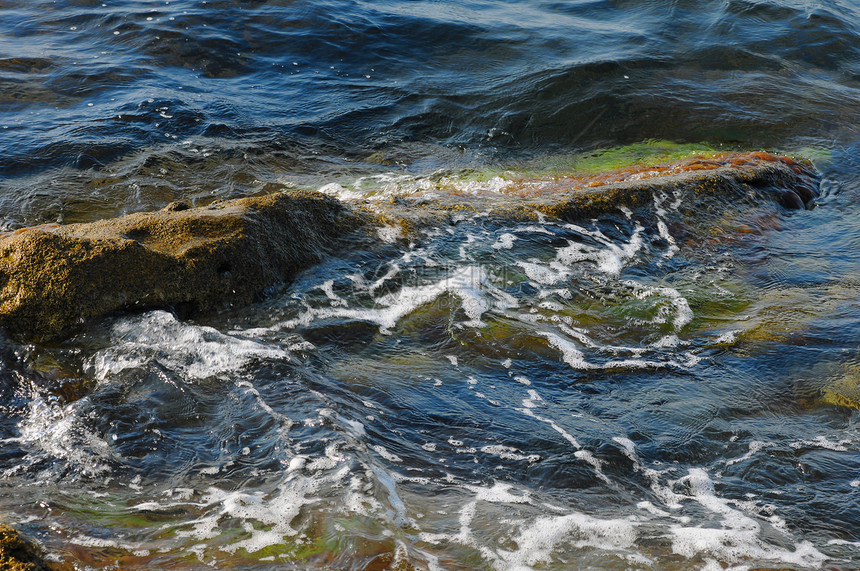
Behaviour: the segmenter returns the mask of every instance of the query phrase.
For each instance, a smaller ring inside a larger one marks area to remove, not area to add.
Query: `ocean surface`
[[[0,517],[40,544],[61,569],[297,569],[558,570],[581,569],[860,569],[860,410],[860,304],[860,4],[852,0],[297,1],[279,0],[0,0],[0,232],[34,224],[80,222],[162,207],[174,199],[195,203],[294,188],[318,189],[348,200],[378,199],[447,187],[463,194],[498,191],[513,173],[548,171],[609,148],[630,156],[647,148],[761,150],[810,158],[821,174],[821,196],[812,210],[789,211],[769,201],[730,201],[697,209],[684,194],[656,196],[651,207],[568,223],[550,219],[528,224],[465,218],[405,242],[387,234],[345,249],[248,307],[183,320],[166,310],[106,318],[51,344],[0,343]]]

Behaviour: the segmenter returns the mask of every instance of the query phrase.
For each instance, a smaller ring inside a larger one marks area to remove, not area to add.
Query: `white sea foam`
[[[377,231],[378,235],[383,242],[389,243],[393,243],[402,237],[402,228],[398,226],[381,226]]]
[[[536,260],[526,262],[522,261],[516,262],[530,280],[545,285],[554,285],[568,279],[572,274],[571,270],[567,267],[558,263],[551,262],[546,264]]]
[[[561,543],[576,548],[596,548],[606,550],[622,550],[633,546],[637,536],[635,524],[623,519],[600,519],[581,513],[575,512],[559,516],[543,516],[522,525],[519,532],[513,540],[519,548],[514,551],[499,550],[499,560],[505,564],[495,567],[513,570],[530,569],[537,565],[552,562],[552,555]]]
[[[818,448],[836,451],[848,451],[847,445],[851,444],[851,440],[844,440],[834,441],[829,439],[823,435],[819,435],[812,439],[806,439],[788,444],[793,448],[797,449],[806,448]]]
[[[455,533],[420,533],[418,538],[429,543],[452,542],[475,548],[494,569],[509,571],[524,571],[552,561],[554,553],[563,546],[579,549],[590,548],[627,553],[636,541],[636,524],[626,519],[602,519],[560,507],[541,505],[544,509],[551,509],[559,515],[546,515],[530,518],[509,518],[506,524],[517,531],[503,548],[481,540],[473,526],[479,514],[487,505],[500,504],[511,506],[522,504],[536,505],[530,493],[515,493],[512,485],[496,482],[491,487],[464,486],[475,494],[473,499],[465,504],[459,511],[459,530]]]
[[[685,498],[681,494],[677,494],[668,486],[661,481],[661,473],[654,469],[644,465],[638,456],[635,445],[630,439],[623,437],[613,437],[612,440],[622,446],[622,451],[631,461],[634,465],[634,470],[643,474],[649,481],[651,490],[655,495],[666,506],[671,509],[677,509],[681,507],[681,501]]]
[[[390,462],[399,463],[404,462],[401,458],[395,454],[389,451],[381,445],[372,445],[371,448],[377,452],[381,456]]]
[[[552,332],[544,333],[551,346],[559,350],[562,354],[563,361],[567,363],[573,368],[579,370],[585,370],[594,369],[595,366],[585,361],[583,352],[579,350],[574,343]]]
[[[346,306],[346,301],[334,292],[334,280],[328,280],[321,284],[318,288],[324,292],[327,297],[331,300],[331,305],[336,306]]]
[[[531,225],[518,228],[515,231],[519,233],[535,233],[549,235],[551,236],[555,234],[547,228],[543,226]]]
[[[477,266],[465,266],[454,271],[447,277],[439,281],[427,285],[402,287],[399,291],[385,294],[375,299],[377,306],[369,309],[333,308],[311,308],[298,318],[287,322],[287,327],[305,326],[318,319],[343,318],[378,324],[381,332],[387,334],[395,327],[398,321],[423,305],[433,302],[447,292],[460,298],[461,308],[468,318],[464,325],[480,327],[485,325],[481,318],[484,313],[494,308],[503,309],[517,307],[517,302],[515,298],[492,284],[484,268]]]
[[[34,460],[45,458],[61,460],[64,466],[71,468],[73,474],[88,478],[109,477],[111,472],[110,462],[119,459],[108,441],[87,426],[86,417],[91,403],[87,397],[66,405],[50,404],[41,397],[35,397],[28,404],[27,413],[18,424],[19,436],[6,441],[14,441]],[[19,471],[26,470],[28,462],[20,461],[14,466],[1,474],[5,477],[10,477]],[[41,475],[46,478],[51,478],[53,474],[47,470]]]
[[[750,559],[761,560],[810,568],[819,568],[828,558],[807,541],[798,542],[792,550],[770,544],[761,538],[761,524],[755,519],[743,512],[730,506],[728,501],[716,495],[713,482],[702,468],[689,469],[689,474],[678,482],[687,485],[691,498],[708,510],[722,518],[721,527],[685,527],[681,525],[671,526],[673,552],[688,558],[698,555],[711,557],[730,563],[735,563]]]
[[[627,243],[617,243],[608,238],[600,232],[585,232],[597,238],[605,248],[598,248],[576,242],[570,241],[568,246],[559,250],[556,257],[559,262],[567,266],[583,261],[590,261],[596,264],[598,270],[608,275],[618,275],[628,262],[642,249],[644,229],[638,222],[631,237]]]
[[[386,273],[375,281],[368,287],[367,291],[372,295],[379,289],[400,272],[400,265],[396,263],[391,263]]]
[[[529,389],[529,398],[522,401],[523,407],[516,410],[539,421],[547,424],[557,432],[570,444],[576,449],[579,450],[581,446],[574,436],[551,419],[540,416],[534,410],[540,404],[545,402],[533,389]]]
[[[163,311],[153,311],[143,315],[124,318],[118,321],[111,330],[112,346],[97,352],[88,360],[88,372],[95,378],[103,380],[128,369],[141,367],[152,361],[157,361],[167,368],[181,373],[189,378],[199,379],[238,370],[253,359],[288,359],[290,355],[288,351],[278,346],[269,345],[255,340],[243,339],[222,333],[213,328],[183,323],[170,313]]]
[[[475,195],[486,193],[499,193],[512,183],[499,176],[495,176],[487,180],[483,181],[466,180],[454,177],[443,177],[440,181],[440,185],[453,187],[458,193]]]
[[[480,448],[480,451],[486,454],[493,455],[505,460],[522,461],[526,461],[530,463],[536,462],[540,460],[540,455],[534,454],[523,454],[522,451],[513,447],[501,445],[490,445]]]
[[[508,233],[504,233],[498,238],[497,242],[492,245],[493,248],[498,250],[505,249],[512,249],[515,241],[518,239],[514,234]]]
[[[398,527],[407,527],[411,522],[407,515],[407,507],[397,492],[395,480],[390,474],[378,466],[374,466],[372,470],[378,481],[384,486],[388,493],[388,498],[391,509],[389,512],[389,516]]]
[[[226,518],[235,518],[245,521],[254,521],[262,525],[257,528],[248,526],[246,530],[250,532],[250,537],[221,547],[225,552],[234,553],[239,549],[244,549],[250,553],[256,552],[268,546],[282,543],[285,537],[297,536],[298,532],[289,525],[304,505],[316,501],[311,497],[317,490],[316,481],[309,478],[294,479],[292,486],[279,489],[276,494],[268,497],[261,493],[228,492],[217,488],[210,488],[202,501],[203,505],[209,508],[207,514],[189,523],[190,529],[176,531],[177,537],[188,537],[203,541],[215,538],[221,533],[220,526],[221,521]]]
[[[669,231],[665,219],[667,212],[663,207],[664,200],[668,198],[667,195],[655,194],[653,198],[655,207],[655,213],[657,217],[658,234],[667,242],[668,246],[662,257],[666,259],[672,258],[680,249],[676,241]],[[681,201],[680,197],[676,195],[676,201],[668,207],[675,210],[680,206]]]
[[[731,345],[735,343],[737,339],[737,335],[742,332],[739,330],[730,330],[732,331],[727,331],[721,334],[714,340],[714,344],[719,345]]]
[[[644,285],[634,281],[627,280],[623,282],[634,290],[634,294],[637,298],[642,299],[653,296],[660,296],[668,299],[674,309],[675,316],[672,319],[672,324],[676,332],[679,332],[693,320],[694,315],[687,300],[681,294],[678,290],[667,286],[652,286]],[[654,318],[654,322],[659,323],[666,320],[659,314]]]
[[[318,192],[332,196],[344,201],[353,201],[360,200],[366,196],[363,194],[346,188],[337,183],[329,183],[319,188]]]
[[[538,304],[538,307],[551,311],[558,312],[562,311],[565,307],[561,304],[556,302],[550,301],[546,301]]]
[[[767,448],[775,446],[775,444],[773,443],[758,441],[753,441],[749,443],[749,449],[747,453],[737,458],[727,460],[726,465],[728,466],[746,461],[754,456],[759,452]]]

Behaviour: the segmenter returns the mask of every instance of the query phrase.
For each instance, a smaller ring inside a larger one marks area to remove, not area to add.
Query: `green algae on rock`
[[[292,192],[226,201],[192,209],[176,202],[161,211],[135,214],[94,223],[24,229],[0,240],[0,324],[15,336],[45,340],[83,322],[119,310],[152,307],[172,307],[183,312],[210,311],[236,304],[248,304],[266,287],[291,279],[298,271],[320,260],[347,230],[359,222],[337,200],[312,192]]]
[[[825,404],[846,407],[860,410],[860,368],[855,364],[845,368],[837,378],[826,383],[820,390],[820,401]]]
[[[714,198],[725,201],[738,201],[753,197],[774,200],[789,209],[811,208],[818,193],[818,175],[810,164],[761,152],[746,153],[715,153],[657,165],[647,163],[598,173],[578,171],[564,175],[536,176],[508,173],[509,178],[487,189],[471,189],[462,192],[450,187],[433,188],[406,196],[392,197],[387,205],[376,203],[374,212],[378,222],[401,227],[405,236],[414,235],[415,230],[432,223],[451,222],[463,217],[479,215],[500,221],[517,221],[536,220],[543,216],[571,221],[598,216],[621,207],[634,209],[650,204],[655,195],[687,192],[698,198]]]
[[[169,306],[184,315],[251,303],[267,286],[290,281],[296,273],[315,263],[340,244],[347,231],[363,225],[379,230],[391,225],[401,238],[416,239],[421,229],[480,215],[501,222],[539,219],[544,216],[566,220],[598,216],[619,208],[638,208],[652,203],[654,195],[683,192],[730,201],[756,196],[776,200],[789,209],[811,207],[817,194],[817,176],[810,166],[766,153],[714,153],[660,165],[646,164],[600,173],[557,175],[547,178],[521,177],[492,192],[462,193],[442,188],[382,202],[362,200],[344,202],[317,192],[298,190],[220,202],[193,209],[181,203],[172,203],[159,212],[133,214],[115,219],[61,226],[49,225],[23,229],[0,239],[0,325],[15,336],[37,340],[55,337],[84,322],[117,311]]]

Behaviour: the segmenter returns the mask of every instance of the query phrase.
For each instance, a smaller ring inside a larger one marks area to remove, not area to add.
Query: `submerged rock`
[[[234,304],[248,304],[266,287],[292,278],[300,270],[319,261],[358,220],[340,202],[317,193],[294,192],[240,199],[192,209],[175,203],[158,212],[136,214],[92,223],[24,229],[0,240],[0,324],[15,336],[43,339],[55,336],[84,321],[119,310],[152,307],[171,307],[181,313],[210,311]]]
[[[136,214],[87,224],[47,225],[19,230],[0,239],[0,325],[17,337],[39,340],[57,336],[77,325],[112,312],[139,308],[168,307],[184,315],[252,302],[266,287],[290,280],[299,271],[316,262],[342,242],[347,231],[362,225],[400,228],[393,235],[413,240],[420,228],[479,215],[498,220],[526,220],[547,216],[567,220],[595,216],[620,207],[634,208],[652,203],[655,193],[690,192],[697,196],[719,196],[721,200],[743,200],[751,195],[772,197],[788,208],[810,207],[817,192],[817,178],[811,168],[786,158],[760,153],[733,153],[582,176],[522,177],[507,184],[499,191],[467,194],[437,189],[431,192],[396,198],[386,203],[363,201],[342,202],[317,192],[295,191],[215,203],[195,209],[176,202],[157,212]]]
[[[6,525],[0,524],[0,570],[7,571],[51,571],[51,567],[43,559],[35,547],[20,536],[17,531]]]
[[[499,189],[470,192],[448,192],[432,190],[393,200],[387,211],[378,215],[390,223],[401,225],[407,235],[418,225],[475,214],[502,220],[537,220],[541,215],[571,221],[601,215],[622,206],[633,209],[652,203],[655,194],[690,193],[697,197],[714,197],[720,200],[738,201],[753,197],[763,197],[777,202],[789,209],[811,208],[818,193],[818,176],[811,166],[788,158],[757,152],[753,153],[724,153],[705,158],[697,157],[661,165],[629,167],[602,173],[562,175],[547,177],[515,177],[498,185]]]
[[[838,378],[829,381],[825,386],[820,389],[820,399],[822,403],[856,409],[860,411],[860,369],[856,366],[849,366]]]

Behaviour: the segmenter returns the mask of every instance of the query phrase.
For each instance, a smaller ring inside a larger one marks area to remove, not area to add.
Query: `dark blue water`
[[[763,200],[714,205],[684,194],[656,196],[647,209],[613,212],[597,220],[506,224],[473,217],[399,241],[392,228],[301,275],[254,306],[187,322],[165,311],[106,319],[54,344],[26,345],[5,339],[0,352],[0,516],[40,542],[61,568],[418,569],[852,569],[860,565],[860,257],[860,178],[860,6],[844,1],[301,2],[271,1],[0,1],[0,230],[44,222],[70,223],[160,207],[177,198],[195,203],[295,187],[318,189],[354,201],[451,187],[464,194],[504,187],[507,173],[552,169],[590,151],[653,140],[705,144],[714,149],[762,149],[811,157],[822,174],[822,196],[814,210],[790,212]]]

